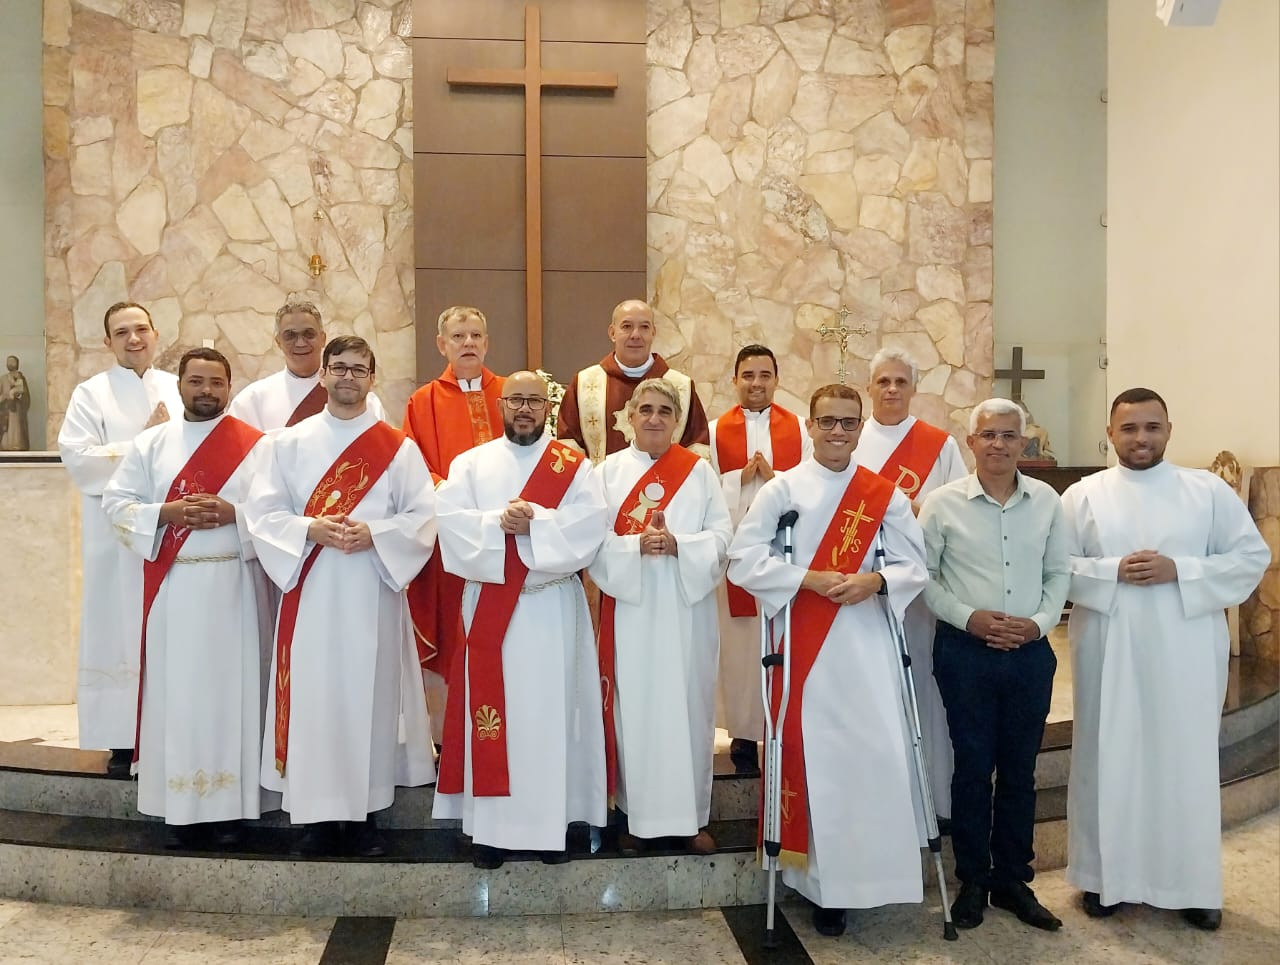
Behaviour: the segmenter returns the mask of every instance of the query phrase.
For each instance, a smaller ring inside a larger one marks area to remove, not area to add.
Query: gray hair
[[[672,382],[664,378],[658,377],[646,379],[638,384],[626,404],[628,418],[634,413],[637,399],[647,391],[652,391],[666,398],[673,406],[675,417],[678,421],[682,412],[682,407],[678,391]]]
[[[910,354],[901,349],[890,347],[882,347],[871,359],[869,367],[870,379],[874,381],[876,369],[887,362],[894,361],[899,362],[910,369],[913,387],[919,380],[919,368],[917,363]]]
[[[465,320],[473,316],[478,319],[483,330],[487,335],[487,320],[484,314],[477,308],[470,306],[451,306],[439,314],[437,323],[438,335],[443,336],[446,324],[456,320]]]
[[[320,311],[313,302],[304,300],[288,301],[278,309],[275,315],[275,327],[278,334],[284,317],[290,314],[305,314],[311,317],[319,328],[323,331],[323,321]]]
[[[983,416],[994,415],[1016,415],[1018,419],[1020,436],[1026,436],[1026,415],[1023,408],[1017,403],[1004,398],[994,397],[979,403],[971,412],[969,423],[969,434],[977,434],[979,421]]]

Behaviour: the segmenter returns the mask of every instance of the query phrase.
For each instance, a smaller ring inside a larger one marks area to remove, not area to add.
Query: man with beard
[[[160,338],[145,307],[134,302],[119,302],[107,309],[104,318],[105,344],[115,357],[116,365],[78,385],[71,396],[58,439],[59,453],[72,481],[81,492],[82,589],[77,694],[80,747],[113,749],[109,768],[116,773],[128,772],[136,732],[142,580],[142,561],[120,545],[101,506],[102,491],[123,458],[132,450],[135,437],[144,429],[161,424],[182,409],[175,376],[153,368]]]
[[[1112,404],[1107,433],[1120,464],[1079,481],[1063,494],[1071,565],[1069,633],[1073,668],[1074,730],[1068,797],[1068,881],[1083,890],[1083,908],[1090,917],[1107,917],[1126,901],[1179,910],[1192,926],[1211,931],[1221,926],[1222,895],[1218,734],[1226,687],[1230,643],[1224,609],[1244,601],[1256,586],[1270,561],[1270,551],[1238,496],[1221,479],[1206,471],[1175,466],[1163,459],[1172,428],[1164,400],[1151,389],[1135,388],[1120,393]]]
[[[260,816],[261,686],[260,651],[270,632],[270,615],[258,605],[263,582],[242,512],[252,480],[263,470],[269,448],[261,432],[225,413],[231,386],[230,363],[213,348],[188,350],[179,364],[179,386],[184,415],[142,432],[103,492],[103,509],[123,542],[143,559],[141,695],[137,745],[138,810],[165,819],[171,846],[198,845],[211,829],[215,843],[226,846],[238,842],[238,821]],[[216,619],[192,619],[198,613],[216,614]]]
[[[466,640],[451,668],[441,765],[433,812],[435,818],[461,819],[464,832],[473,838],[476,867],[497,868],[510,850],[537,850],[548,864],[567,861],[566,834],[570,822],[606,823],[605,757],[600,688],[592,629],[578,572],[592,561],[605,534],[606,506],[598,477],[580,451],[543,435],[549,405],[545,380],[527,370],[507,377],[503,393],[504,436],[459,454],[437,493],[440,544],[445,568],[468,581],[462,598]]]

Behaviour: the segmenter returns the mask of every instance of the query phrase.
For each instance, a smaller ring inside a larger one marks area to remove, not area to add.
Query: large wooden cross
[[[525,63],[523,68],[507,69],[448,67],[446,75],[447,83],[454,86],[517,88],[525,92],[526,314],[527,364],[529,369],[538,369],[542,363],[542,244],[541,177],[541,90],[546,89],[591,90],[617,90],[619,77],[613,73],[543,69],[541,59],[540,7],[530,4],[525,7]]]
[[[1015,345],[1012,350],[1012,366],[1008,369],[998,369],[993,373],[996,379],[1011,379],[1011,400],[1017,402],[1022,401],[1022,381],[1027,380],[1043,380],[1046,376],[1044,369],[1023,369],[1023,348]]]

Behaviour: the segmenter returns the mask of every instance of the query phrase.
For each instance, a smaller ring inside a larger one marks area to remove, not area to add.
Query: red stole
[[[400,432],[382,421],[377,421],[353,441],[324,473],[307,502],[303,515],[311,518],[349,515],[386,471],[405,438]],[[290,711],[290,656],[303,586],[323,546],[315,545],[305,560],[296,585],[282,596],[276,635],[275,713],[274,728],[275,766],[281,777],[286,773]]]
[[[212,430],[191,455],[170,485],[164,502],[172,502],[186,495],[203,494],[218,494],[263,434],[258,430],[233,417],[226,416]],[[143,567],[144,574],[138,704],[133,760],[138,761],[143,697],[143,683],[146,667],[146,645],[150,610],[167,575],[192,529],[166,525],[155,561],[145,561]]]
[[[803,746],[802,705],[806,679],[841,607],[811,590],[798,591],[792,609],[792,637],[783,644],[790,648],[791,686],[782,738],[786,751],[782,759],[781,843],[784,863],[803,867],[807,862],[809,839],[808,797]],[[894,486],[865,468],[858,465],[808,566],[812,569],[852,574],[858,572],[894,493]],[[771,714],[776,721],[781,699],[782,675],[776,672],[772,677]]]
[[[887,459],[878,474],[894,483],[910,499],[915,499],[923,483],[928,477],[948,437],[948,433],[936,427],[917,419],[895,450]]]
[[[301,400],[287,421],[284,427],[290,427],[305,419],[317,414],[325,408],[327,401],[327,391],[322,383],[318,382],[302,400]]]
[[[655,512],[664,511],[699,461],[699,457],[681,446],[673,444],[637,481],[620,506],[614,524],[614,532],[618,535],[637,535],[646,528]],[[598,645],[604,721],[607,786],[611,800],[615,792],[617,767],[616,724],[613,707],[616,684],[615,598],[602,592]],[[661,493],[653,493],[649,487],[656,483]]]
[[[721,473],[739,470],[745,467],[748,459],[746,436],[746,420],[741,406],[736,406],[717,419],[716,427],[716,461]],[[781,471],[793,468],[801,461],[802,447],[799,420],[793,413],[776,404],[770,406],[769,429],[774,470]],[[737,585],[726,579],[729,612],[732,617],[756,616],[758,612],[754,597]]]
[[[505,718],[505,686],[502,664],[502,647],[529,569],[519,556],[514,535],[506,535],[503,582],[483,584],[464,646],[457,650],[450,673],[437,792],[460,793],[464,790],[464,753],[462,741],[468,717],[471,721],[472,794],[477,797],[504,797],[510,795]],[[552,439],[517,498],[551,509],[558,507],[576,475],[577,465],[584,457],[572,447]]]

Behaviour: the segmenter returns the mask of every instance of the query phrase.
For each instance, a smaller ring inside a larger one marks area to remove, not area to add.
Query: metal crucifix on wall
[[[842,306],[838,313],[840,320],[840,324],[835,326],[825,323],[816,330],[817,334],[825,341],[837,341],[839,350],[838,380],[841,385],[846,383],[846,368],[847,342],[849,338],[855,335],[868,335],[871,331],[863,324],[854,329],[847,326],[848,317],[853,313],[846,307]]]

